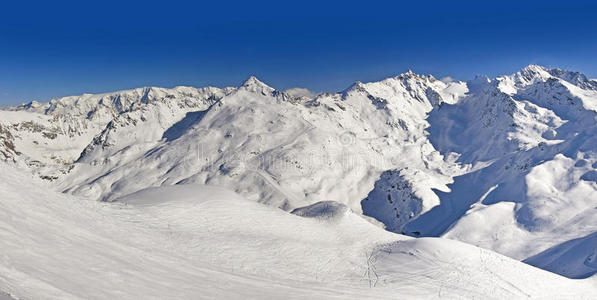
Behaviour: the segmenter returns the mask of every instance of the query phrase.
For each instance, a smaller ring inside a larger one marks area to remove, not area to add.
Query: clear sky
[[[597,79],[597,3],[593,1],[415,1],[265,1],[204,1],[186,2],[172,0],[159,2],[80,1],[4,1],[0,13],[0,105],[11,105],[30,100],[47,101],[54,97],[85,93],[97,93],[144,86],[234,86],[252,74],[277,89],[304,87],[317,92],[342,90],[356,80],[365,81],[377,80],[404,72],[410,67],[414,72],[465,80],[477,74],[496,75],[514,72],[531,63],[576,70]]]

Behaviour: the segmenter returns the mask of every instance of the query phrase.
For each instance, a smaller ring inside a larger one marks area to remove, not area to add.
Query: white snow
[[[218,188],[194,185],[168,186],[143,190],[119,199],[116,203],[103,203],[74,197],[50,191],[45,184],[10,167],[2,165],[8,172],[0,173],[0,231],[3,251],[0,261],[0,288],[15,298],[52,299],[84,299],[245,298],[351,298],[392,299],[396,297],[481,297],[485,298],[524,297],[573,297],[586,298],[597,291],[594,279],[575,281],[530,266],[492,252],[454,241],[430,238],[414,239],[390,233],[369,223],[340,204],[325,204],[333,209],[317,207],[303,209],[296,215],[246,200],[234,193]]]
[[[559,296],[566,297],[595,295],[595,250],[597,182],[597,83],[579,73],[530,65],[515,74],[490,79],[482,75],[469,82],[442,80],[409,72],[377,82],[356,83],[340,93],[314,95],[299,89],[281,93],[252,76],[237,88],[150,87],[97,95],[87,94],[0,110],[0,133],[1,185],[3,249],[12,249],[2,262],[0,289],[13,297],[136,298],[154,294],[156,298],[299,296],[352,298],[385,298],[398,291],[411,296],[494,297]],[[573,281],[532,267],[527,264],[580,280]],[[239,289],[225,290],[231,281]],[[420,237],[442,237],[413,239],[397,233]]]

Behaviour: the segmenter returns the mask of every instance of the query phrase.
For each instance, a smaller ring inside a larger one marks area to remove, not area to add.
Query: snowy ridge
[[[185,112],[207,107],[234,89],[230,88],[222,89],[209,87],[205,88],[179,87],[171,89],[149,87],[95,95],[87,94],[54,99],[47,103],[31,102],[0,112],[0,123],[10,128],[20,156],[11,155],[11,160],[18,160],[23,164],[28,165],[45,178],[56,178],[67,171],[71,164],[79,158],[82,152],[88,148],[90,143],[97,142],[96,137],[117,123],[144,121],[146,113],[157,115],[162,126],[166,126]],[[133,120],[129,114],[134,115]]]

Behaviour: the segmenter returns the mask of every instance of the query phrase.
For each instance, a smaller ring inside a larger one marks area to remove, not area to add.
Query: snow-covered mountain
[[[348,211],[392,232],[418,237],[429,236],[453,239],[485,248],[571,278],[588,278],[597,272],[595,238],[597,231],[597,112],[597,83],[580,73],[531,65],[516,73],[491,79],[480,76],[469,82],[451,82],[409,72],[377,82],[356,83],[339,93],[315,95],[279,91],[252,77],[236,88],[144,88],[97,95],[84,95],[54,99],[48,103],[29,103],[0,112],[0,159],[45,180],[51,189],[74,197],[120,203],[141,192],[174,185],[210,185],[232,190],[248,200],[302,215],[311,215],[314,204],[316,211]],[[388,233],[392,240],[402,236]]]

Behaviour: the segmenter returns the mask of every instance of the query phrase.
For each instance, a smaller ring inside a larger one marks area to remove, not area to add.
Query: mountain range
[[[56,232],[75,227],[93,232],[89,224],[97,222],[101,237],[118,236],[117,246],[160,240],[147,229],[130,225],[132,219],[161,231],[174,230],[190,257],[210,254],[210,264],[226,266],[230,276],[242,273],[248,294],[258,285],[246,278],[286,278],[300,283],[284,289],[301,289],[312,275],[301,264],[321,271],[315,281],[328,283],[314,296],[327,298],[326,290],[354,284],[351,273],[365,263],[366,285],[388,286],[388,292],[409,280],[405,268],[422,277],[439,272],[429,285],[434,296],[447,282],[446,295],[492,296],[542,296],[538,281],[550,282],[550,293],[574,291],[583,296],[596,295],[597,242],[597,82],[577,72],[531,65],[515,73],[495,78],[479,76],[470,81],[439,80],[430,75],[418,75],[411,71],[376,82],[357,82],[341,92],[315,94],[278,91],[252,76],[236,88],[148,87],[103,94],[89,94],[53,99],[48,103],[31,102],[0,111],[0,160],[5,173],[2,185],[6,215],[28,212],[49,219],[44,210],[63,218]],[[38,288],[19,287],[17,275],[5,279],[10,296],[36,297]],[[119,227],[139,231],[139,241],[125,236],[114,222],[127,223]],[[226,255],[213,256],[210,249],[226,249],[235,236],[240,239]],[[249,248],[251,235],[272,248]],[[0,266],[34,276],[25,267],[7,263]],[[359,254],[334,257],[344,245]],[[363,290],[346,290],[346,297],[361,298]],[[285,263],[301,267],[269,270],[272,265]],[[299,230],[297,239],[312,247],[294,245],[293,228]],[[392,296],[383,290],[367,295],[373,298]],[[69,287],[52,286],[63,292],[76,290],[76,282]],[[488,285],[497,276],[517,278]],[[200,252],[189,244],[208,240]],[[373,248],[378,254],[373,272],[371,263]],[[26,228],[7,222],[4,228]],[[40,204],[46,193],[53,202]],[[77,207],[85,214],[74,213],[69,206]],[[139,210],[137,216],[127,210],[129,206]],[[88,240],[79,240],[78,252]],[[56,213],[63,202],[66,212]],[[241,261],[244,254],[254,265]],[[147,287],[149,281],[132,284]],[[405,289],[406,296],[419,293]],[[337,244],[322,241],[338,238]],[[305,233],[322,231],[322,236]],[[15,254],[13,261],[26,258]],[[160,254],[168,258],[169,249]],[[437,263],[437,272],[429,266]]]

